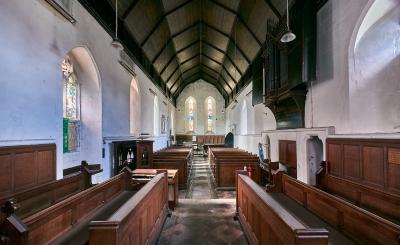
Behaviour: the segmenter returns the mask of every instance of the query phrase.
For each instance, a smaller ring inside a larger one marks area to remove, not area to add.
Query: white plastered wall
[[[205,134],[207,129],[205,124],[206,120],[205,102],[206,98],[210,96],[214,98],[216,103],[216,130],[215,134],[225,134],[225,108],[224,110],[225,102],[222,96],[214,86],[206,82],[200,80],[186,86],[180,94],[177,99],[177,106],[175,118],[176,126],[176,133],[179,134],[186,133],[185,128],[185,102],[188,97],[192,96],[196,101],[197,107],[195,129],[196,134]]]
[[[236,124],[235,146],[257,154],[257,142],[263,142],[266,136],[270,136],[271,152],[271,160],[276,162],[279,158],[278,144],[279,140],[295,140],[297,144],[298,178],[305,182],[309,182],[310,178],[307,163],[307,155],[306,142],[312,136],[317,136],[325,143],[327,137],[378,138],[400,138],[399,117],[400,106],[399,85],[400,70],[399,59],[398,20],[395,27],[389,23],[386,27],[392,26],[392,28],[383,28],[383,24],[375,26],[377,32],[369,34],[371,39],[367,42],[368,32],[360,39],[354,57],[354,48],[358,29],[370,7],[374,1],[362,0],[351,1],[341,0],[327,2],[319,11],[317,17],[317,80],[312,82],[312,87],[308,90],[305,108],[305,129],[276,130],[276,123],[271,111],[262,105],[251,107],[251,84],[236,97],[237,103],[233,102],[227,107],[227,118],[226,131],[230,130]],[[374,65],[382,65],[383,61],[378,53],[389,51],[392,58],[382,71],[369,80],[361,76],[357,77],[353,74],[363,75],[374,69]],[[247,103],[248,131],[247,135],[240,135],[240,112],[244,99]],[[398,1],[384,0],[392,3],[396,2],[397,11],[392,9],[391,16],[393,20],[398,19]],[[359,88],[360,82],[368,84],[363,90]],[[375,29],[373,24],[370,31]]]
[[[101,98],[95,102],[101,109],[101,130],[91,141],[97,148],[84,153],[76,162],[86,159],[94,163],[101,163],[104,171],[96,177],[94,181],[100,181],[108,178],[111,161],[108,150],[110,139],[119,140],[132,138],[130,134],[130,87],[132,76],[119,63],[119,50],[110,46],[112,39],[90,14],[75,0],[71,0],[73,4],[72,13],[77,22],[72,24],[57,13],[43,0],[35,1],[0,1],[0,28],[3,32],[0,36],[0,83],[2,87],[0,91],[0,105],[1,121],[0,146],[13,145],[23,145],[45,143],[55,143],[57,147],[57,177],[61,178],[64,165],[69,166],[68,162],[64,164],[62,149],[62,76],[60,65],[65,55],[75,47],[86,47],[97,67],[99,79],[101,83]],[[148,127],[152,128],[153,114],[153,95],[149,92],[149,88],[158,93],[160,114],[168,115],[174,110],[173,106],[143,72],[137,67],[136,72],[141,95],[141,113],[138,117],[142,125],[141,132],[151,132]],[[161,135],[155,138],[154,148],[158,149],[166,146],[168,135]],[[101,144],[105,151],[106,157],[102,157]],[[88,132],[88,137],[92,137],[92,132]],[[167,102],[166,107],[161,101]]]

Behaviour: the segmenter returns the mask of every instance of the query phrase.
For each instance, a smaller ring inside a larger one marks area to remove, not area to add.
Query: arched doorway
[[[322,140],[317,137],[319,136],[311,136],[307,141],[307,156],[308,178],[308,183],[312,185],[316,185],[316,175],[319,168],[320,164],[323,159],[323,144]]]

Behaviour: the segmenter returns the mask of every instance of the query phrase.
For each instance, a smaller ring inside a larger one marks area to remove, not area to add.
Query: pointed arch
[[[213,96],[208,96],[205,100],[204,102],[205,122],[204,126],[205,125],[204,129],[206,133],[211,133],[211,134],[216,132],[216,101]]]
[[[241,131],[240,132],[241,135],[245,135],[248,134],[248,109],[246,99],[244,99],[243,102],[241,110],[240,119],[240,127]]]
[[[64,127],[64,146],[68,145],[69,136],[75,135],[78,146],[73,150],[65,149],[63,157],[63,168],[68,168],[74,166],[79,165],[82,158],[90,162],[101,162],[102,158],[101,154],[102,144],[102,121],[101,80],[96,63],[88,48],[83,46],[79,46],[72,49],[65,55],[64,60],[68,57],[73,65],[73,70],[78,86],[78,92],[76,103],[78,101],[76,118],[70,118],[71,114],[68,115],[64,113]],[[63,92],[63,100],[65,101],[65,92]],[[65,102],[62,103],[65,112]],[[64,91],[65,87],[63,86]]]
[[[154,96],[153,109],[153,135],[155,136],[159,136],[160,130],[160,121],[159,110],[158,97],[156,96]]]
[[[189,96],[185,101],[185,131],[188,133],[193,133],[196,131],[197,123],[197,103],[195,99],[191,96]]]
[[[140,134],[141,124],[140,126],[141,118],[141,99],[139,86],[137,81],[134,77],[131,82],[130,89],[130,133],[133,135],[137,136]]]

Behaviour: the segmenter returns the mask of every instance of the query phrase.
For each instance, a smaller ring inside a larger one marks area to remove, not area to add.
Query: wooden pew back
[[[106,221],[92,221],[90,224],[90,239],[89,244],[103,245],[130,244],[153,244],[160,231],[167,213],[168,203],[168,183],[166,173],[157,175],[130,199],[116,212]]]
[[[25,218],[56,203],[84,190],[91,187],[90,175],[86,172],[79,172],[75,174],[56,181],[52,181],[14,194],[6,196],[0,200],[0,205],[2,208],[0,223],[5,221],[3,220],[12,213],[14,213],[20,218]]]
[[[4,225],[4,229],[10,232],[11,236],[10,238],[11,244],[42,244],[49,243],[54,240],[65,234],[73,228],[78,225],[115,196],[127,188],[127,184],[129,180],[126,172],[115,176],[111,179],[72,196],[32,215],[22,220],[14,215],[8,217]]]
[[[311,229],[307,227],[300,222],[287,211],[283,208],[259,186],[247,176],[242,174],[237,174],[237,210],[239,217],[241,223],[247,236],[252,244],[311,244],[315,245],[320,244],[328,244],[328,231],[324,229]]]
[[[281,182],[282,192],[299,203],[342,232],[350,236],[354,239],[362,244],[399,244],[400,232],[400,226],[399,226],[369,212],[358,207],[352,204],[309,185],[301,182],[283,173]]]

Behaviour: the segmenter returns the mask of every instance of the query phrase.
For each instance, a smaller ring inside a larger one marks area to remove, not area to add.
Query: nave
[[[193,163],[192,173],[189,180],[190,184],[189,189],[180,193],[179,203],[176,209],[172,212],[172,216],[167,219],[157,244],[161,245],[172,244],[238,244],[248,244],[240,225],[238,221],[234,219],[236,212],[236,197],[233,190],[219,191],[215,191],[213,181],[211,175],[212,173],[207,158],[200,156],[194,156]]]
[[[345,244],[400,245],[400,0],[16,0],[0,1],[0,244],[93,244],[97,245],[130,244]]]

